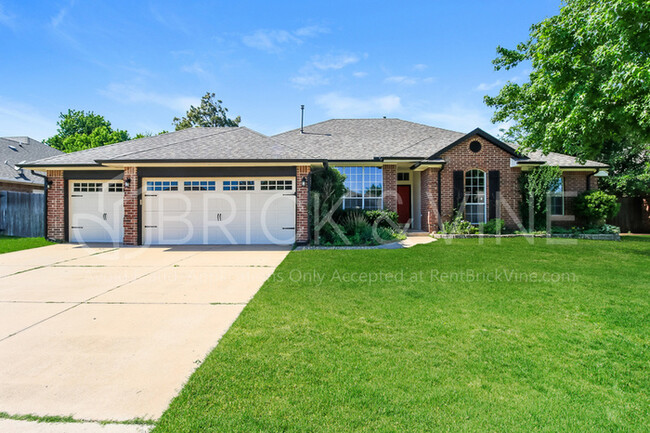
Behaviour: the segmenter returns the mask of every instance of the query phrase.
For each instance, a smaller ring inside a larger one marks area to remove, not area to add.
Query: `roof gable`
[[[528,159],[527,157],[518,153],[516,149],[479,128],[477,128],[469,133],[457,139],[436,152],[427,159],[432,160],[440,159],[443,154],[459,144],[474,136],[478,136],[486,140],[515,157],[521,159]]]

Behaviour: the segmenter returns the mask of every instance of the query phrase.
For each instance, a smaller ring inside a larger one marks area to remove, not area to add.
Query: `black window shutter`
[[[458,210],[463,200],[464,196],[464,172],[461,170],[453,172],[453,204],[454,210]]]
[[[494,170],[488,172],[489,192],[489,196],[488,211],[489,219],[494,219],[497,215],[497,194],[500,190],[500,171]]]

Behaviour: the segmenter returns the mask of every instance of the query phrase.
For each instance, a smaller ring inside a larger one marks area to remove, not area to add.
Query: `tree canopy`
[[[176,131],[193,127],[238,127],[241,120],[240,115],[233,119],[227,117],[228,109],[222,106],[223,101],[215,99],[216,94],[208,92],[201,98],[201,104],[197,107],[191,106],[183,118],[174,117],[173,121]]]
[[[111,127],[111,123],[102,116],[96,114],[91,111],[75,110],[70,109],[67,113],[60,113],[58,124],[57,134],[44,141],[51,146],[67,153],[124,141],[129,140],[129,135],[127,131],[123,130],[115,130]]]
[[[558,15],[546,19],[532,26],[529,39],[513,49],[497,47],[498,57],[493,61],[496,70],[508,70],[523,64],[532,66],[528,82],[522,84],[508,82],[495,97],[485,96],[485,103],[495,109],[493,122],[511,121],[513,125],[506,133],[506,137],[522,144],[524,149],[538,149],[545,152],[556,151],[577,156],[580,160],[597,159],[612,165],[612,176],[606,180],[610,189],[623,193],[650,192],[650,78],[650,3],[646,0],[611,0],[603,3],[590,0],[566,0]]]

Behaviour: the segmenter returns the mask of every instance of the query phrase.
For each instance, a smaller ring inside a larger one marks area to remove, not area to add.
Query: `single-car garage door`
[[[295,182],[294,178],[207,178],[203,179],[191,178],[144,178],[143,183],[143,243],[147,245],[156,244],[292,244],[295,240],[295,211],[296,207]]]
[[[123,184],[121,180],[70,180],[69,185],[69,242],[121,242],[123,235]]]

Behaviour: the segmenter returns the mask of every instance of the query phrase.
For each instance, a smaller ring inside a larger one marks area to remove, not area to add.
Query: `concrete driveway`
[[[122,248],[96,247],[62,244],[0,255],[0,411],[12,414],[58,415],[90,420],[128,420],[136,418],[158,419],[194,370],[217,343],[259,288],[289,252],[288,247],[261,247],[255,246]]]

